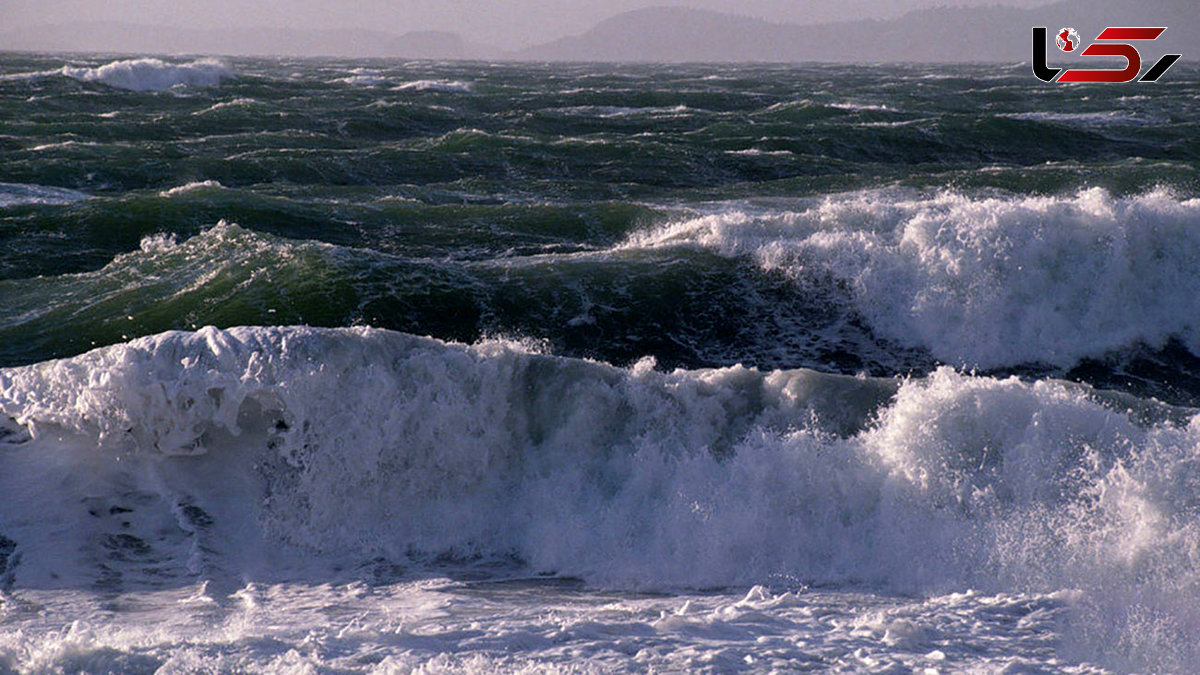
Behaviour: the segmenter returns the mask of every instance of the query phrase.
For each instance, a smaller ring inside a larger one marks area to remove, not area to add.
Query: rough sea
[[[1176,65],[1158,84],[1044,85],[1022,64],[983,66],[563,65],[0,54],[0,673],[489,673],[493,672],[1200,673],[1200,68]]]

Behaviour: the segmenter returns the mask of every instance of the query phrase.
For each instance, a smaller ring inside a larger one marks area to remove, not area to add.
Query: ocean
[[[1025,65],[588,65],[313,59],[177,58],[0,54],[0,673],[428,673],[553,672],[1200,673],[1200,68],[1176,65],[1158,84],[1043,85]]]

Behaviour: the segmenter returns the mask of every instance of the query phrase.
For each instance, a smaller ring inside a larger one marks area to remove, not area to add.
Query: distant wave
[[[1005,114],[1000,116],[1015,119],[1040,122],[1076,125],[1086,128],[1093,128],[1111,126],[1149,126],[1168,123],[1170,118],[1165,115],[1156,115],[1132,111],[1114,110],[1091,112],[1049,112],[1041,111]]]
[[[708,111],[689,107],[685,105],[667,106],[646,106],[642,107],[626,106],[584,105],[544,109],[543,113],[556,114],[573,117],[596,118],[600,119],[642,116],[649,117],[676,117],[707,113]]]
[[[1004,367],[1030,363],[1069,366],[1081,359],[1140,344],[1158,347],[1171,338],[1179,338],[1200,355],[1200,268],[1200,199],[1179,199],[1162,190],[1131,197],[1117,197],[1098,187],[1066,196],[976,197],[953,192],[924,196],[887,191],[859,192],[815,200],[796,210],[752,214],[737,210],[682,221],[634,235],[625,247],[700,246],[728,256],[750,256],[764,269],[780,270],[800,280],[833,280],[852,292],[857,310],[880,336],[929,351],[943,362],[981,368]]]
[[[64,204],[91,198],[90,195],[70,189],[64,188],[25,184],[0,183],[0,207],[12,206],[22,204]]]
[[[136,91],[165,91],[177,86],[215,86],[225,79],[234,78],[234,73],[221,62],[213,59],[203,59],[181,64],[172,64],[153,58],[115,61],[96,68],[65,66],[60,71],[62,75],[84,82],[99,82],[115,88]]]
[[[194,112],[192,115],[198,116],[229,109],[238,108],[248,108],[254,106],[262,105],[262,103],[254,99],[250,98],[239,97],[232,100],[220,102],[213,105],[206,109]]]
[[[0,81],[19,81],[34,80],[63,74],[61,70],[49,70],[28,72],[5,74],[0,75]]]
[[[422,91],[453,92],[464,93],[472,91],[472,84],[460,81],[440,80],[418,80],[405,83],[393,88],[397,91]]]
[[[192,182],[162,191],[158,194],[163,197],[170,197],[203,190],[220,190],[224,187],[220,182],[213,180]]]
[[[894,112],[895,108],[885,104],[874,104],[849,101],[845,102],[837,102],[828,104],[831,108],[856,111],[887,111]]]
[[[350,76],[336,79],[332,82],[364,86],[377,86],[389,83],[389,80],[386,76],[370,74],[357,74]]]

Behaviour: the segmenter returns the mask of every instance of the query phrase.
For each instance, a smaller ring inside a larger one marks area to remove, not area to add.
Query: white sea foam
[[[17,81],[38,79],[57,75],[61,74],[61,70],[50,70],[46,71],[39,71],[4,74],[0,75],[0,81]]]
[[[23,204],[65,204],[91,198],[89,195],[78,191],[64,188],[26,184],[0,183],[0,207],[4,207]]]
[[[1069,113],[1040,111],[1006,114],[1000,116],[1016,119],[1077,125],[1089,128],[1108,126],[1147,126],[1167,122],[1168,118],[1161,115],[1151,115],[1137,112],[1120,110]]]
[[[467,93],[473,90],[472,85],[468,82],[445,80],[418,80],[404,83],[398,86],[393,88],[393,90],[400,91],[426,91],[449,92]]]
[[[1200,443],[1200,417],[1183,426],[1135,423],[1121,402],[1075,385],[963,376],[948,369],[903,383],[787,371],[761,373],[739,367],[660,374],[646,363],[627,369],[536,354],[502,340],[466,347],[372,329],[245,328],[162,334],[65,360],[0,371],[0,408],[33,438],[10,432],[0,459],[0,531],[19,545],[14,584],[34,588],[88,586],[114,565],[127,584],[218,574],[261,579],[319,576],[378,557],[403,561],[415,554],[489,557],[515,555],[530,567],[610,586],[660,589],[755,584],[779,578],[930,594],[976,589],[1043,594],[1075,589],[1065,647],[1089,658],[1168,669],[1200,659],[1195,630],[1200,623],[1195,449]],[[918,632],[881,623],[896,644],[924,644]],[[143,542],[101,566],[117,534]]]
[[[783,157],[794,156],[793,152],[785,150],[765,150],[755,147],[738,150],[733,150],[725,151],[726,154],[742,156],[766,156]]]
[[[641,106],[643,107],[586,105],[547,109],[547,111],[576,116],[604,118],[615,118],[646,115],[651,116],[672,116],[699,111],[684,105],[670,106]]]
[[[634,235],[625,247],[700,246],[731,256],[748,256],[762,266],[806,279],[830,279],[850,289],[859,312],[879,336],[927,349],[941,361],[985,368],[1035,362],[1066,366],[1084,358],[1143,343],[1156,346],[1175,336],[1200,354],[1200,271],[1200,200],[1177,198],[1161,189],[1132,197],[1116,197],[1097,187],[1066,196],[979,197],[950,192],[926,196],[892,191],[855,193],[799,202],[796,209],[751,214],[739,209],[678,222]]]
[[[830,107],[839,109],[857,111],[880,111],[895,112],[894,108],[885,104],[876,104],[853,102],[836,102],[828,104]]]
[[[59,149],[81,147],[98,147],[99,143],[89,142],[81,142],[74,140],[65,141],[43,144],[28,148],[32,152],[40,152]]]
[[[191,113],[196,116],[204,115],[222,110],[234,108],[247,108],[263,104],[261,102],[251,98],[239,97],[232,100],[217,103],[203,110]]]
[[[372,74],[359,74],[336,79],[332,82],[364,86],[378,86],[386,84],[390,81],[388,77],[382,75]]]
[[[87,82],[99,82],[115,88],[137,91],[165,91],[177,86],[215,86],[225,79],[232,79],[235,75],[226,65],[214,59],[202,59],[186,63],[175,64],[152,58],[116,61],[97,67],[85,67],[63,66],[60,74],[74,79]]]
[[[224,187],[220,182],[213,180],[206,180],[204,181],[192,182],[162,191],[158,194],[163,197],[171,197],[198,191],[211,190],[220,190]]]
[[[64,604],[63,593],[22,592],[5,625],[21,628],[0,632],[0,661],[16,672],[154,672],[164,674],[240,672],[301,674],[316,672],[390,674],[397,673],[599,673],[696,672],[778,673],[812,670],[818,665],[831,672],[1037,672],[1096,673],[1096,669],[1056,660],[1044,649],[1069,601],[1057,595],[957,593],[923,600],[810,590],[778,592],[761,586],[713,592],[664,595],[620,594],[515,579],[513,585],[457,583],[444,578],[397,584],[243,585],[222,589],[209,582],[166,592],[121,594],[121,602],[136,611],[111,611],[116,603],[98,593],[72,593]]]

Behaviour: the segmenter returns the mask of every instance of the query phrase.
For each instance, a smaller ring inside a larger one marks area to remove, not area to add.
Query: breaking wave
[[[971,377],[946,369],[909,381],[825,375],[807,370],[762,372],[739,367],[662,373],[646,360],[628,369],[536,353],[519,344],[493,340],[469,347],[375,329],[208,328],[194,333],[165,333],[66,359],[0,371],[0,410],[11,418],[4,440],[0,530],[15,546],[9,581],[33,587],[91,583],[99,576],[153,584],[218,575],[323,575],[334,567],[372,560],[410,561],[428,556],[466,560],[510,557],[535,570],[637,588],[709,587],[780,580],[807,583],[863,583],[902,591],[939,592],[965,586],[1004,591],[1079,590],[1078,612],[1104,615],[1100,630],[1125,631],[1153,619],[1164,632],[1200,622],[1196,485],[1200,424],[1193,412],[1059,382]]]
[[[97,67],[82,67],[64,66],[60,71],[62,75],[84,82],[98,82],[115,88],[136,91],[165,91],[177,86],[193,86],[202,87],[218,85],[224,79],[232,79],[235,75],[229,68],[216,59],[203,59],[174,65],[152,57],[131,60],[119,60]]]
[[[929,351],[942,362],[970,367],[999,368],[1029,363],[1070,366],[1081,359],[1140,344],[1157,347],[1176,337],[1200,355],[1200,267],[1200,199],[1180,199],[1163,190],[1122,198],[1095,187],[1067,196],[970,196],[948,191],[928,197],[887,191],[867,191],[812,200],[797,210],[754,213],[737,210],[685,220],[632,236],[625,247],[699,246],[729,256],[749,256],[763,268],[783,271],[801,281],[831,280],[852,292],[856,309],[879,336]]]
[[[468,82],[444,80],[418,80],[404,83],[393,88],[397,91],[427,91],[457,93],[468,93],[473,90],[472,85]]]

